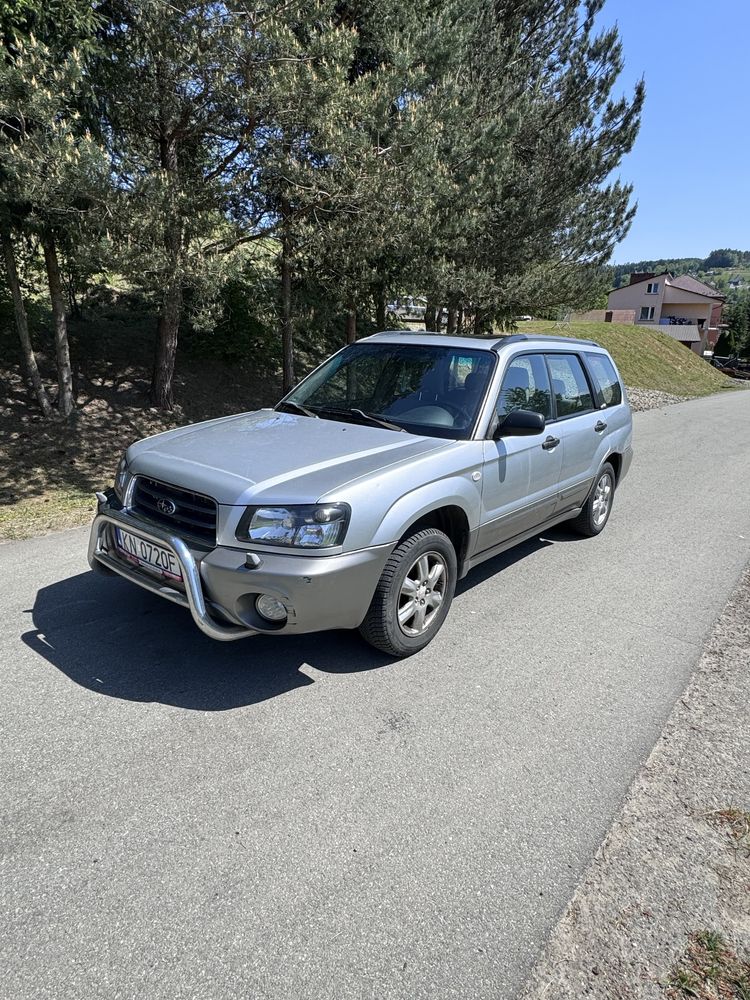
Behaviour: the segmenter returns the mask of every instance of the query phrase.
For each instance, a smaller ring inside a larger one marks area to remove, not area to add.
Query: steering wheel
[[[464,424],[468,424],[471,417],[470,413],[462,407],[450,402],[441,400],[434,405],[438,406],[446,410],[454,419],[454,424],[456,419],[461,419]]]

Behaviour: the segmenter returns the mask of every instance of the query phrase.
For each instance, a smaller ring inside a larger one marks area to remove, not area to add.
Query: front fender
[[[372,540],[373,545],[393,543],[399,540],[411,525],[430,512],[445,506],[457,506],[466,514],[470,531],[478,527],[481,495],[481,481],[473,481],[470,476],[458,476],[440,480],[419,486],[397,499],[385,514]]]

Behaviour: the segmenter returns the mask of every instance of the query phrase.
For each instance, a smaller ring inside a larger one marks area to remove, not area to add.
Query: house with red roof
[[[706,350],[713,350],[720,333],[721,319],[725,297],[715,288],[688,275],[676,277],[668,272],[659,273],[640,272],[631,274],[629,284],[611,291],[608,297],[608,310],[620,318],[625,314],[632,317],[632,322],[640,325],[659,326],[661,331],[701,354]]]

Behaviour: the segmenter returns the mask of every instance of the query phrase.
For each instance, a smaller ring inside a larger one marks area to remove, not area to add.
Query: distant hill
[[[677,275],[690,274],[714,287],[731,297],[736,291],[730,287],[730,282],[737,278],[742,284],[742,288],[750,288],[750,250],[718,249],[713,251],[705,258],[696,258],[692,257],[648,260],[612,265],[613,287],[620,287],[627,284],[631,273],[651,271],[655,273],[669,271]]]

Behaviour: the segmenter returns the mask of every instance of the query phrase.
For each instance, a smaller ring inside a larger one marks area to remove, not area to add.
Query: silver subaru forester
[[[189,609],[196,624],[209,636],[226,641],[256,634],[296,634],[327,629],[358,628],[368,643],[393,656],[408,656],[432,641],[447,616],[457,581],[478,564],[563,520],[586,536],[599,534],[609,517],[615,492],[632,460],[632,415],[612,357],[595,342],[528,334],[476,339],[394,330],[346,346],[316,369],[274,407],[171,430],[130,445],[120,463],[113,488],[101,493],[90,539],[89,562],[94,570],[115,573]]]

